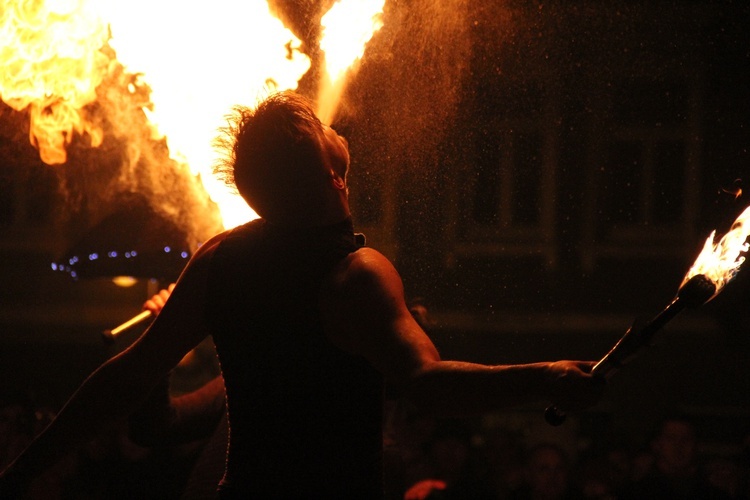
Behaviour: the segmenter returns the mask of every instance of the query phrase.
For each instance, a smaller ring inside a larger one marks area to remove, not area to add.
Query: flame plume
[[[735,221],[728,232],[717,242],[715,242],[716,230],[712,232],[706,241],[702,250],[691,268],[686,275],[681,286],[688,282],[694,276],[703,274],[716,285],[715,295],[736,275],[744,261],[750,245],[747,240],[750,235],[750,206],[748,206]]]
[[[173,3],[138,0],[133,2],[102,2],[103,16],[112,20],[112,39],[109,44],[116,50],[118,59],[131,71],[141,73],[151,89],[151,99],[154,104],[146,113],[160,136],[165,136],[172,158],[188,164],[200,178],[211,197],[220,207],[224,228],[233,227],[256,216],[241,198],[212,174],[211,167],[217,161],[212,142],[219,128],[225,124],[225,115],[236,105],[253,106],[265,93],[276,90],[295,89],[299,80],[310,67],[310,58],[302,53],[300,40],[269,12],[268,4],[262,0],[216,0],[207,8],[204,3],[182,2],[177,9]]]
[[[385,0],[338,0],[321,19],[322,33],[320,48],[325,53],[326,75],[320,86],[317,113],[322,122],[329,124],[333,121],[344,87],[347,73],[353,65],[362,58],[367,44],[374,35],[383,25],[382,17]]]

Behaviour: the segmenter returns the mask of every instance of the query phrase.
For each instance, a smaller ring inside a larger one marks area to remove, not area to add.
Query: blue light
[[[110,251],[108,254],[108,255],[110,258],[114,258],[118,255],[116,251]]]
[[[77,278],[77,273],[75,271],[71,271],[71,273],[70,274],[72,278]]]
[[[181,256],[183,259],[187,259],[189,254],[187,253],[189,252],[184,251],[182,253],[181,251]]]
[[[130,252],[126,252],[125,254],[125,258],[129,258],[131,257],[131,253]]]
[[[57,265],[56,263],[52,263],[51,266],[52,270],[55,271],[57,270]]]
[[[73,257],[69,259],[69,264],[72,265],[73,265],[78,262],[78,257],[76,256]]]
[[[137,256],[137,252],[134,250],[132,251],[131,252],[131,256],[133,257]]]
[[[97,253],[91,253],[93,254],[89,254],[89,260],[95,260],[99,257]]]
[[[172,250],[171,249],[169,246],[165,246],[164,248],[164,252],[167,253],[168,253]]]

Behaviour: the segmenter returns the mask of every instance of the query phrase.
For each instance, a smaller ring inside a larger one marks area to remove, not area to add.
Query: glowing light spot
[[[137,279],[131,276],[117,276],[112,279],[112,282],[116,285],[122,287],[131,287],[137,283]]]

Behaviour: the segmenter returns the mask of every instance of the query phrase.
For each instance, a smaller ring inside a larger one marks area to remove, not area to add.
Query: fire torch
[[[647,324],[638,328],[631,326],[616,344],[592,369],[592,375],[608,379],[636,355],[641,348],[650,344],[655,334],[683,310],[697,308],[714,298],[736,274],[745,259],[744,255],[748,250],[749,245],[746,241],[750,232],[750,206],[748,206],[718,243],[714,242],[716,231],[712,232],[695,262],[686,275],[671,303]],[[554,405],[545,410],[545,419],[549,424],[557,426],[565,422],[566,414]]]

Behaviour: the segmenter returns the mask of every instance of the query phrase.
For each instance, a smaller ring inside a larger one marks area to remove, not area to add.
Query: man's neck
[[[346,210],[347,211],[332,212],[324,214],[314,214],[314,216],[307,216],[291,218],[284,220],[278,220],[268,221],[273,224],[298,229],[313,229],[317,227],[324,227],[340,223],[351,217],[350,211]]]

